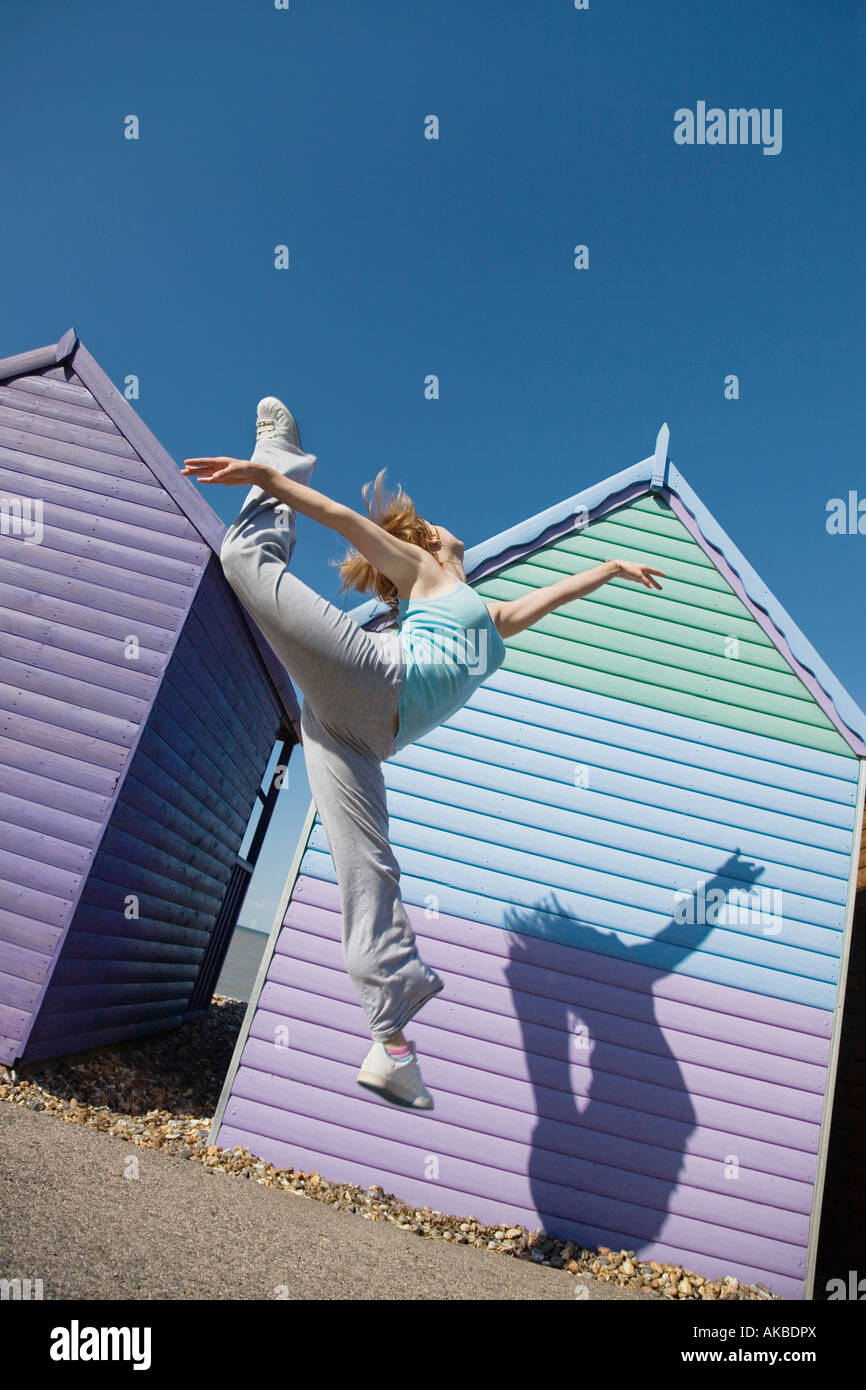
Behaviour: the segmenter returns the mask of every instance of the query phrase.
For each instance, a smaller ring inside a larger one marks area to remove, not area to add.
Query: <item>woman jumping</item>
[[[423,521],[404,492],[383,498],[381,470],[370,503],[369,484],[363,489],[366,517],[309,487],[318,456],[303,452],[292,412],[274,397],[265,397],[258,406],[255,450],[249,461],[224,457],[187,459],[182,472],[204,483],[251,487],[239,513],[223,537],[220,560],[228,582],[302,692],[301,732],[310,788],[326,835],[341,895],[343,955],[348,973],[368,1021],[373,1043],[355,1079],[394,1104],[429,1110],[435,1105],[422,1080],[414,1044],[407,1041],[402,1030],[445,983],[421,958],[399,889],[400,869],[390,843],[386,791],[381,763],[452,716],[506,659],[504,640],[528,628],[553,611],[619,576],[656,590],[661,570],[615,558],[511,600],[485,603],[465,579],[462,543],[444,528]],[[396,631],[371,632],[301,582],[289,569],[296,540],[295,513],[308,517],[343,536],[351,548],[340,565],[341,588],[374,594],[392,610]]]

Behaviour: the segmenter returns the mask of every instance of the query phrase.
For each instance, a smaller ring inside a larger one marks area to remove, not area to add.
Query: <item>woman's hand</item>
[[[661,570],[652,568],[648,565],[618,559],[615,562],[617,566],[617,577],[625,578],[651,589],[661,590],[661,585],[652,576],[657,575],[667,577]]]
[[[651,589],[661,590],[661,585],[651,576],[658,575],[665,577],[664,573],[647,565],[616,559],[605,559],[599,564],[581,572],[565,576],[552,584],[532,590],[515,599],[498,601],[487,605],[499,633],[505,639],[518,634],[540,622],[544,617],[576,599],[589,595],[619,575]]]
[[[219,483],[230,486],[235,485],[260,486],[265,491],[267,482],[272,470],[262,464],[222,456],[218,457],[190,458],[186,459],[182,474],[195,477],[197,481],[204,483]]]

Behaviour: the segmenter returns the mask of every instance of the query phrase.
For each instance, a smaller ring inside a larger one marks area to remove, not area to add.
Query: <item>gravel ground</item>
[[[7,1198],[1,1276],[51,1269],[53,1286],[43,1273],[47,1297],[122,1298],[269,1297],[263,1290],[282,1284],[301,1289],[290,1297],[347,1298],[393,1297],[397,1287],[404,1298],[527,1298],[622,1297],[682,1301],[710,1299],[764,1300],[778,1297],[761,1284],[741,1284],[731,1276],[710,1278],[682,1267],[639,1260],[633,1251],[590,1250],[525,1228],[484,1225],[471,1217],[413,1208],[376,1186],[365,1190],[292,1169],[278,1170],[243,1149],[225,1150],[207,1145],[207,1136],[246,1005],[217,995],[208,1016],[162,1038],[103,1050],[71,1060],[23,1067],[14,1075],[0,1065],[0,1114],[5,1140],[0,1180]],[[309,1265],[322,1240],[339,1250],[342,1279]],[[167,1229],[188,1240],[186,1260],[166,1266],[159,1235]],[[109,1145],[95,1133],[71,1135],[60,1145],[50,1117],[113,1137]],[[135,1155],[148,1183],[128,1182],[122,1174],[132,1146],[153,1152]],[[112,1259],[110,1233],[123,1223],[122,1252],[134,1252],[133,1269]],[[219,1173],[254,1181],[220,1183],[218,1203],[211,1177]],[[288,1193],[312,1200],[282,1208]],[[231,1264],[232,1289],[225,1290],[226,1260]],[[407,1244],[397,1230],[424,1238]],[[464,1292],[444,1292],[456,1278]],[[488,1250],[509,1258],[487,1262]],[[248,1268],[248,1280],[239,1282],[238,1268]],[[464,1262],[475,1251],[482,1264]]]

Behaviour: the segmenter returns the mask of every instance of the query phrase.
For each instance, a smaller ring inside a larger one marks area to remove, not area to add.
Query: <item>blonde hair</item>
[[[395,493],[386,491],[383,480],[387,470],[383,468],[377,475],[374,484],[368,483],[361,489],[368,517],[389,533],[429,551],[432,529],[418,514],[412,501],[399,484]],[[340,593],[352,588],[362,593],[373,593],[393,611],[397,612],[398,598],[396,586],[388,577],[380,572],[357,550],[351,547],[341,561],[330,561],[340,570]]]

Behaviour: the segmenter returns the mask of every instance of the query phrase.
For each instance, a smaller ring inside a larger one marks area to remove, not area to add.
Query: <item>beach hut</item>
[[[662,426],[653,455],[466,552],[466,576],[484,599],[509,599],[614,555],[650,562],[668,575],[659,594],[616,580],[508,641],[508,659],[455,717],[384,764],[392,829],[405,901],[424,957],[447,984],[410,1025],[436,1110],[421,1114],[390,1106],[354,1083],[367,1043],[364,1017],[341,963],[339,894],[322,826],[311,807],[212,1128],[210,1141],[336,1181],[379,1185],[416,1206],[629,1251],[709,1276],[732,1275],[792,1299],[811,1295],[863,818],[866,719],[668,457],[668,429]],[[383,625],[383,607],[366,603],[352,613],[365,626]]]
[[[269,777],[275,755],[281,768],[298,736],[298,706],[289,678],[229,590],[218,559],[224,526],[70,329],[58,343],[0,361],[0,1062],[33,1061],[170,1029],[207,1007],[282,777]]]

